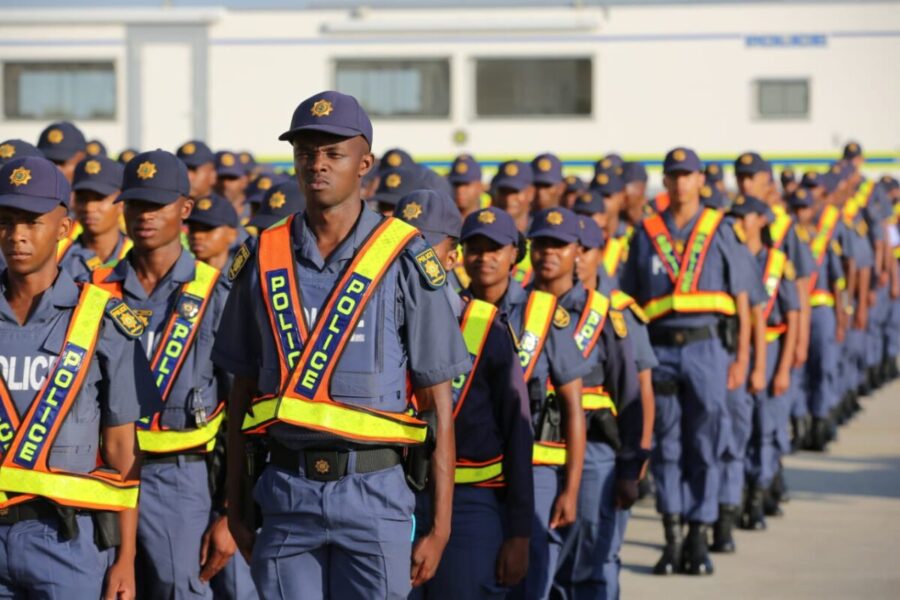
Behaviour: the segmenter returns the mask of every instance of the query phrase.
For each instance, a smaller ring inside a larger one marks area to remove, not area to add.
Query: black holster
[[[245,527],[252,531],[258,530],[262,525],[262,516],[260,508],[256,503],[253,496],[253,490],[266,465],[268,449],[264,441],[257,436],[248,436],[245,440],[244,446],[245,456],[245,463],[244,476],[240,484],[241,508],[241,520]]]
[[[436,414],[432,411],[425,411],[419,417],[428,424],[426,440],[423,444],[407,448],[404,457],[404,469],[407,482],[412,489],[419,492],[423,491],[427,486],[432,454],[436,444]]]
[[[117,547],[121,544],[121,531],[118,513],[109,511],[96,511],[92,513],[92,518],[94,526],[94,541],[97,547],[102,551],[110,548]]]
[[[737,352],[739,331],[739,322],[737,317],[725,317],[719,320],[718,327],[718,332],[726,351],[730,354],[734,354]]]
[[[536,434],[536,441],[545,442],[559,442],[563,439],[562,422],[562,412],[560,407],[558,398],[556,394],[547,394],[543,401],[541,409],[539,425]]]
[[[79,528],[76,519],[76,510],[73,508],[56,504],[56,508],[59,518],[59,533],[63,540],[68,541],[77,539],[79,535]]]
[[[619,433],[617,417],[608,409],[593,410],[588,414],[587,431],[587,439],[593,442],[607,443],[613,450],[618,451],[621,447],[621,441]]]

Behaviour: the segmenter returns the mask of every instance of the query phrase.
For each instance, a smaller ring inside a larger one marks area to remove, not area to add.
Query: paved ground
[[[826,454],[803,453],[789,457],[785,462],[788,486],[792,497],[782,518],[770,518],[767,532],[737,532],[738,554],[715,557],[716,575],[704,578],[683,576],[657,577],[649,573],[661,550],[662,527],[650,503],[635,508],[623,549],[622,595],[624,599],[659,597],[667,600],[716,598],[791,599],[864,598],[868,600],[900,598],[900,381],[863,400],[864,411],[840,431],[840,436]]]

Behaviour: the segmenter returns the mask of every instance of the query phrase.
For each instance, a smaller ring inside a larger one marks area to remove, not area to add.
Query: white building
[[[464,150],[486,160],[555,151],[572,167],[587,165],[600,154],[615,150],[653,165],[670,146],[694,146],[704,158],[729,160],[747,148],[799,165],[833,158],[847,139],[858,139],[880,171],[900,158],[900,2],[769,2],[562,1],[368,0],[369,9],[350,7],[364,2],[305,0],[295,9],[259,7],[286,5],[284,1],[223,0],[224,8],[202,1],[164,8],[145,2],[105,2],[102,8],[77,7],[58,0],[30,3],[35,9],[5,1],[0,22],[0,59],[3,81],[0,139],[19,137],[33,142],[44,125],[55,118],[70,118],[116,153],[125,147],[173,149],[188,138],[205,138],[213,148],[249,149],[262,159],[289,161],[290,148],[276,137],[286,129],[296,103],[320,89],[334,88],[357,95],[373,116],[376,153],[396,145],[439,167]]]

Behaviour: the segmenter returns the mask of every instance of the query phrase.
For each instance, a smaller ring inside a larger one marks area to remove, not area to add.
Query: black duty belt
[[[28,520],[51,519],[59,520],[59,511],[53,504],[45,500],[38,499],[33,500],[6,508],[0,510],[0,525],[11,525]]]
[[[206,460],[206,454],[194,453],[168,453],[164,454],[144,453],[142,456],[142,464],[177,464],[180,456],[186,462],[198,462]]]
[[[298,472],[302,467],[307,478],[318,481],[335,481],[347,475],[351,451],[343,450],[324,450],[316,449],[294,450],[277,443],[271,443],[269,463],[282,469]],[[402,460],[401,449],[392,447],[381,447],[377,448],[366,448],[353,451],[356,455],[355,473],[367,473],[383,470],[401,464]]]
[[[710,326],[695,328],[652,328],[649,333],[649,337],[652,345],[659,346],[678,347],[686,345],[690,343],[711,339],[716,336]]]

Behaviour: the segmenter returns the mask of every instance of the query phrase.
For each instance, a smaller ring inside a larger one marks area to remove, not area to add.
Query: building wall
[[[172,26],[158,15],[179,17],[208,27],[207,72],[197,74],[208,98],[194,109],[203,116],[211,146],[251,150],[261,156],[286,160],[290,149],[276,138],[287,126],[296,103],[316,91],[334,86],[334,61],[339,58],[448,57],[451,65],[451,115],[446,119],[375,120],[375,150],[397,145],[438,162],[464,150],[484,157],[527,156],[550,149],[577,163],[611,150],[656,159],[668,148],[681,144],[695,146],[704,156],[726,158],[748,148],[797,160],[832,154],[850,137],[887,160],[900,153],[900,83],[891,74],[900,56],[900,4],[849,2],[841,4],[776,4],[680,5],[570,9],[445,9],[354,11],[129,11],[93,13],[89,10],[18,13],[0,23],[0,61],[25,57],[44,58],[107,57],[116,60],[119,108],[115,122],[82,124],[90,137],[100,137],[114,151],[129,143],[129,108],[136,100],[127,97],[128,27]],[[494,56],[589,56],[593,58],[593,115],[583,118],[484,119],[474,116],[474,58]],[[811,79],[811,111],[807,119],[763,121],[754,116],[753,80],[773,76]],[[0,120],[0,137],[35,139],[43,124]],[[179,134],[166,131],[166,120],[143,125],[166,141]],[[169,90],[159,84],[143,102],[166,103]],[[360,22],[367,31],[335,34],[325,30]],[[185,68],[194,77],[191,64],[171,64],[174,81]],[[453,141],[459,130],[467,134],[464,144]],[[751,45],[762,35],[770,46]],[[556,24],[568,20],[572,29],[562,30]],[[91,15],[103,15],[101,25]]]

